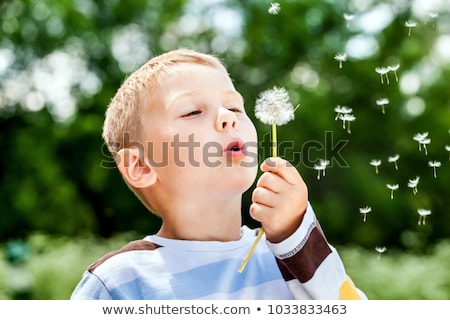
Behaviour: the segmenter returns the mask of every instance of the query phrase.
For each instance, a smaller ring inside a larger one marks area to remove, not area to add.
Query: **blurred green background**
[[[101,138],[102,123],[106,106],[126,76],[153,56],[174,48],[183,47],[216,53],[226,64],[238,90],[244,96],[248,112],[253,119],[253,103],[260,92],[275,86],[285,86],[294,105],[300,104],[295,120],[278,129],[279,154],[295,164],[309,187],[309,197],[329,241],[339,249],[349,274],[370,299],[450,299],[450,189],[450,85],[450,0],[416,0],[280,1],[279,14],[269,14],[270,1],[196,0],[136,1],[50,0],[5,0],[0,5],[0,299],[68,299],[84,268],[107,251],[116,249],[128,241],[156,232],[161,221],[145,209],[128,189],[116,169],[109,168],[111,159]],[[261,142],[260,160],[270,155],[270,128],[255,119]],[[337,106],[347,106],[355,117],[349,134],[340,119],[335,120]],[[244,223],[258,226],[249,216],[250,191],[244,195],[243,210]],[[330,160],[325,176],[318,178],[314,166],[321,159]],[[425,131],[430,139],[425,151],[413,137]],[[425,225],[418,225],[418,209],[431,210]],[[398,65],[399,69],[380,76],[376,68]],[[408,180],[420,176],[417,195],[408,186]],[[359,209],[366,206],[372,208],[365,223]],[[384,113],[376,101],[382,97],[389,100]],[[378,175],[370,162],[374,159],[382,160]],[[398,171],[388,157],[399,154]],[[387,184],[399,186],[392,199]],[[346,53],[341,69],[335,55]],[[434,178],[430,161],[440,162]],[[409,20],[417,23],[411,30],[404,24]],[[381,255],[376,247],[387,248]]]

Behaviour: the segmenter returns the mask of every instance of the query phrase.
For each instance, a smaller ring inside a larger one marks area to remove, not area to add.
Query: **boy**
[[[346,275],[341,259],[333,247],[328,244],[308,201],[307,188],[297,170],[282,158],[269,158],[259,166],[263,172],[252,194],[251,216],[262,223],[265,234],[243,272],[238,272],[239,266],[251,247],[257,232],[241,225],[241,196],[253,183],[257,173],[257,134],[254,126],[245,112],[243,98],[236,90],[224,66],[213,56],[186,49],[178,49],[153,58],[130,76],[121,86],[107,109],[103,132],[103,136],[113,155],[124,180],[148,209],[161,217],[162,225],[158,233],[130,243],[119,250],[109,253],[89,267],[72,295],[72,299],[336,299],[356,299],[365,298]]]

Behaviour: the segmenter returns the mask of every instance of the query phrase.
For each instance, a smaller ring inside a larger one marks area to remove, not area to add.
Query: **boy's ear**
[[[129,148],[126,148],[119,150],[116,156],[116,162],[119,170],[122,174],[124,178],[131,185],[136,188],[145,188],[150,186],[154,184],[157,179],[157,175],[154,169],[148,164],[144,161],[141,149],[133,147]]]

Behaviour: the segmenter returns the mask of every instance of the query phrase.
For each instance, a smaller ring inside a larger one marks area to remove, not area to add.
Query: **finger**
[[[283,190],[284,187],[287,183],[283,178],[276,174],[271,172],[264,172],[260,177],[257,182],[256,187],[260,187],[268,189],[272,191],[272,192],[279,193]]]
[[[303,180],[295,167],[289,162],[281,158],[277,157],[270,157],[263,162],[260,167],[263,172],[271,172],[276,174],[282,178],[289,183],[294,185],[303,182]]]
[[[255,203],[263,205],[268,207],[273,208],[276,206],[276,193],[275,193],[270,190],[266,188],[260,187],[258,187],[253,190],[252,197],[252,202]]]
[[[269,207],[262,204],[257,203],[253,203],[250,205],[249,212],[251,217],[257,221],[261,222],[265,221],[268,216],[270,216],[270,215],[273,210],[273,209]]]

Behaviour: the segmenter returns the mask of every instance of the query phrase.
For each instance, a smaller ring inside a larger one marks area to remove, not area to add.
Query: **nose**
[[[235,113],[232,111],[225,108],[221,108],[218,112],[218,114],[216,124],[216,129],[220,131],[223,131],[228,130],[232,128],[234,129],[238,129],[238,121]]]

